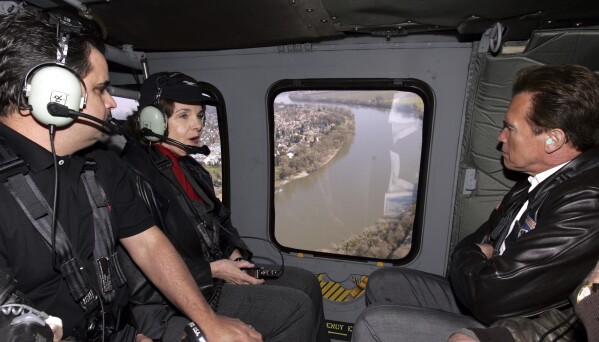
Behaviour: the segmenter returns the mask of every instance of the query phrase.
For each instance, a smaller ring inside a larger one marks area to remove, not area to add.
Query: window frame
[[[434,95],[431,87],[422,81],[410,78],[400,79],[378,78],[370,78],[368,79],[285,79],[276,82],[269,87],[266,98],[267,99],[269,146],[269,218],[268,235],[273,244],[281,251],[289,254],[293,253],[335,259],[383,262],[387,264],[399,265],[406,264],[413,260],[420,251],[423,222],[423,213],[427,185],[428,165],[432,140],[432,129],[434,121]],[[298,91],[303,90],[334,90],[345,91],[360,90],[382,90],[412,92],[420,96],[424,104],[423,122],[422,135],[423,133],[415,217],[412,229],[412,243],[410,251],[403,259],[384,259],[362,256],[355,256],[315,251],[285,246],[278,242],[275,237],[275,179],[274,134],[275,130],[274,113],[274,101],[278,95],[285,92]]]
[[[221,92],[213,85],[209,83],[201,81],[197,81],[198,84],[204,93],[208,94],[212,98],[216,99],[217,103],[213,104],[209,104],[216,108],[217,119],[220,139],[221,147],[221,162],[222,184],[222,197],[221,201],[225,207],[230,208],[231,201],[230,192],[230,164],[229,145],[227,121],[227,114],[225,100]]]

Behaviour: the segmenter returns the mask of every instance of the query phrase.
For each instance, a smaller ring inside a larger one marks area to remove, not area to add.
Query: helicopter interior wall
[[[442,41],[383,42],[379,39],[343,39],[330,43],[296,45],[293,49],[275,47],[199,52],[147,53],[151,72],[176,69],[214,86],[223,94],[227,111],[227,132],[229,158],[231,206],[234,222],[243,234],[268,238],[270,204],[273,194],[270,183],[269,126],[267,95],[272,84],[284,79],[353,78],[417,79],[429,85],[434,95],[434,119],[429,153],[421,238],[417,243],[418,255],[406,266],[441,275],[445,274],[452,244],[476,228],[514,181],[503,174],[496,146],[496,138],[511,96],[511,85],[516,72],[524,66],[537,63],[582,63],[596,70],[597,30],[536,32],[523,53],[493,55],[484,51],[478,52],[479,44]],[[342,281],[352,274],[369,274],[376,267],[376,263],[314,257],[286,256],[285,264],[299,265],[315,273],[325,272],[336,281]],[[365,304],[359,300],[351,303],[325,303],[327,318],[352,323]],[[464,175],[467,168],[475,169],[478,185],[471,195],[464,195]],[[131,84],[131,75],[112,73],[112,84]],[[256,253],[273,253],[268,247]]]
[[[454,196],[456,187],[466,85],[468,81],[468,67],[472,52],[472,43],[445,42],[391,43],[376,39],[370,43],[341,40],[335,44],[312,44],[310,51],[288,52],[277,47],[201,52],[147,53],[151,73],[166,70],[183,72],[214,86],[222,93],[226,105],[230,180],[230,202],[233,221],[241,234],[269,238],[268,228],[270,224],[270,202],[274,198],[270,183],[271,167],[267,94],[273,84],[283,79],[351,78],[418,79],[431,87],[434,98],[434,118],[429,156],[421,240],[412,247],[418,249],[417,256],[406,266],[443,275],[447,266]],[[357,274],[368,275],[377,267],[376,263],[306,256],[302,258],[286,254],[285,265],[301,266],[316,274],[323,273],[335,281],[342,282]],[[337,302],[325,301],[325,312],[327,319],[353,323],[365,305],[362,296],[351,302]],[[274,250],[265,244],[256,245],[247,240],[256,255],[271,255]],[[130,84],[132,79],[130,75],[111,74],[112,84]],[[272,255],[273,260],[277,260],[279,255]]]
[[[599,30],[580,30],[556,30],[535,32],[525,50],[520,54],[500,54],[496,56],[486,53],[480,53],[475,59],[472,68],[477,70],[470,85],[465,121],[464,136],[458,184],[460,188],[456,194],[456,217],[454,221],[454,232],[453,241],[457,243],[461,239],[473,231],[480,225],[514,183],[514,174],[505,174],[497,149],[498,143],[496,138],[502,129],[504,116],[511,98],[511,89],[515,76],[520,69],[529,65],[540,64],[579,64],[584,65],[597,72],[599,65],[596,57],[599,53]],[[464,179],[467,169],[475,170],[477,183],[471,194],[464,193]]]
[[[223,94],[228,115],[227,123],[229,148],[231,205],[233,220],[245,234],[268,238],[269,216],[269,203],[272,199],[269,176],[271,171],[268,129],[267,92],[275,82],[285,79],[330,78],[413,78],[421,80],[431,87],[435,97],[434,132],[431,148],[426,201],[425,207],[434,211],[425,210],[421,252],[410,266],[440,274],[444,272],[451,224],[452,206],[457,167],[458,153],[468,66],[472,44],[452,42],[393,43],[377,40],[370,44],[344,44],[343,40],[334,44],[312,44],[309,51],[284,52],[278,47],[201,52],[147,53],[151,71],[178,70],[213,85]],[[124,75],[112,75],[113,84],[131,83],[131,77]],[[366,265],[364,269],[372,269],[373,265]],[[307,266],[307,260],[302,260],[302,265]],[[319,261],[314,266],[323,264]]]

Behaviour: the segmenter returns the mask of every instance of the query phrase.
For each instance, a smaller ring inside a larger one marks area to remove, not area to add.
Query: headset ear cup
[[[54,125],[58,127],[66,126],[74,120],[73,118],[57,117],[50,114],[47,109],[48,103],[53,102],[67,106],[71,110],[80,111],[83,100],[81,80],[71,71],[65,68],[57,66],[45,66],[36,71],[33,75],[28,85],[26,94],[28,103],[32,111],[33,116],[40,122],[47,125]]]
[[[146,106],[140,111],[139,118],[139,129],[148,128],[154,133],[162,136],[166,134],[167,126],[167,121],[163,111],[155,106]],[[143,136],[148,140],[154,142],[161,140],[156,137],[150,136]]]

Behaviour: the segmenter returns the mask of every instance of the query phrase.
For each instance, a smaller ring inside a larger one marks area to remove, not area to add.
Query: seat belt
[[[96,272],[102,295],[107,303],[114,301],[115,293],[112,282],[116,277],[118,287],[126,281],[116,257],[116,253],[112,237],[112,232],[105,193],[95,179],[95,162],[88,161],[81,176],[93,211],[95,237],[94,256],[96,260],[96,271],[101,270],[101,272]],[[51,228],[52,210],[39,189],[29,174],[29,168],[23,159],[14,154],[11,150],[0,144],[0,180],[17,202],[50,249],[52,245]],[[91,286],[85,274],[79,257],[74,255],[72,246],[61,224],[57,222],[55,247],[60,265],[60,270],[67,283],[71,295],[89,317],[99,306],[99,299]]]
[[[222,259],[222,253],[219,248],[218,224],[214,230],[213,237],[210,237],[206,227],[206,223],[200,217],[199,213],[193,213],[192,210],[198,211],[200,208],[195,207],[192,202],[182,189],[171,168],[173,164],[169,157],[165,156],[161,156],[161,160],[155,162],[151,154],[150,157],[157,168],[168,180],[171,186],[177,195],[176,198],[180,206],[193,223],[204,242],[210,255],[212,261]]]
[[[109,212],[111,208],[104,190],[95,177],[95,172],[97,165],[94,160],[88,159],[85,163],[81,177],[92,209],[94,220],[95,243],[94,248],[95,265],[99,283],[103,295],[108,301],[113,301],[115,296],[112,282],[116,279],[116,286],[120,287],[126,283],[126,278],[118,260],[118,253],[114,243],[114,237]]]

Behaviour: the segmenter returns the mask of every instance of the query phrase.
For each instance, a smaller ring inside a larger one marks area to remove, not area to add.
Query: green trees
[[[381,218],[372,226],[366,228],[359,234],[353,235],[339,245],[334,244],[332,248],[324,251],[337,254],[354,255],[383,259],[398,259],[406,256],[410,250],[411,246],[412,232],[412,222],[414,221],[415,209],[415,205],[405,207],[397,216]]]
[[[278,120],[275,136],[275,182],[277,186],[296,177],[314,172],[327,163],[341,147],[352,139],[355,127],[353,115],[348,109],[341,107],[333,107],[310,105],[292,105],[278,109],[275,113],[275,120]]]

